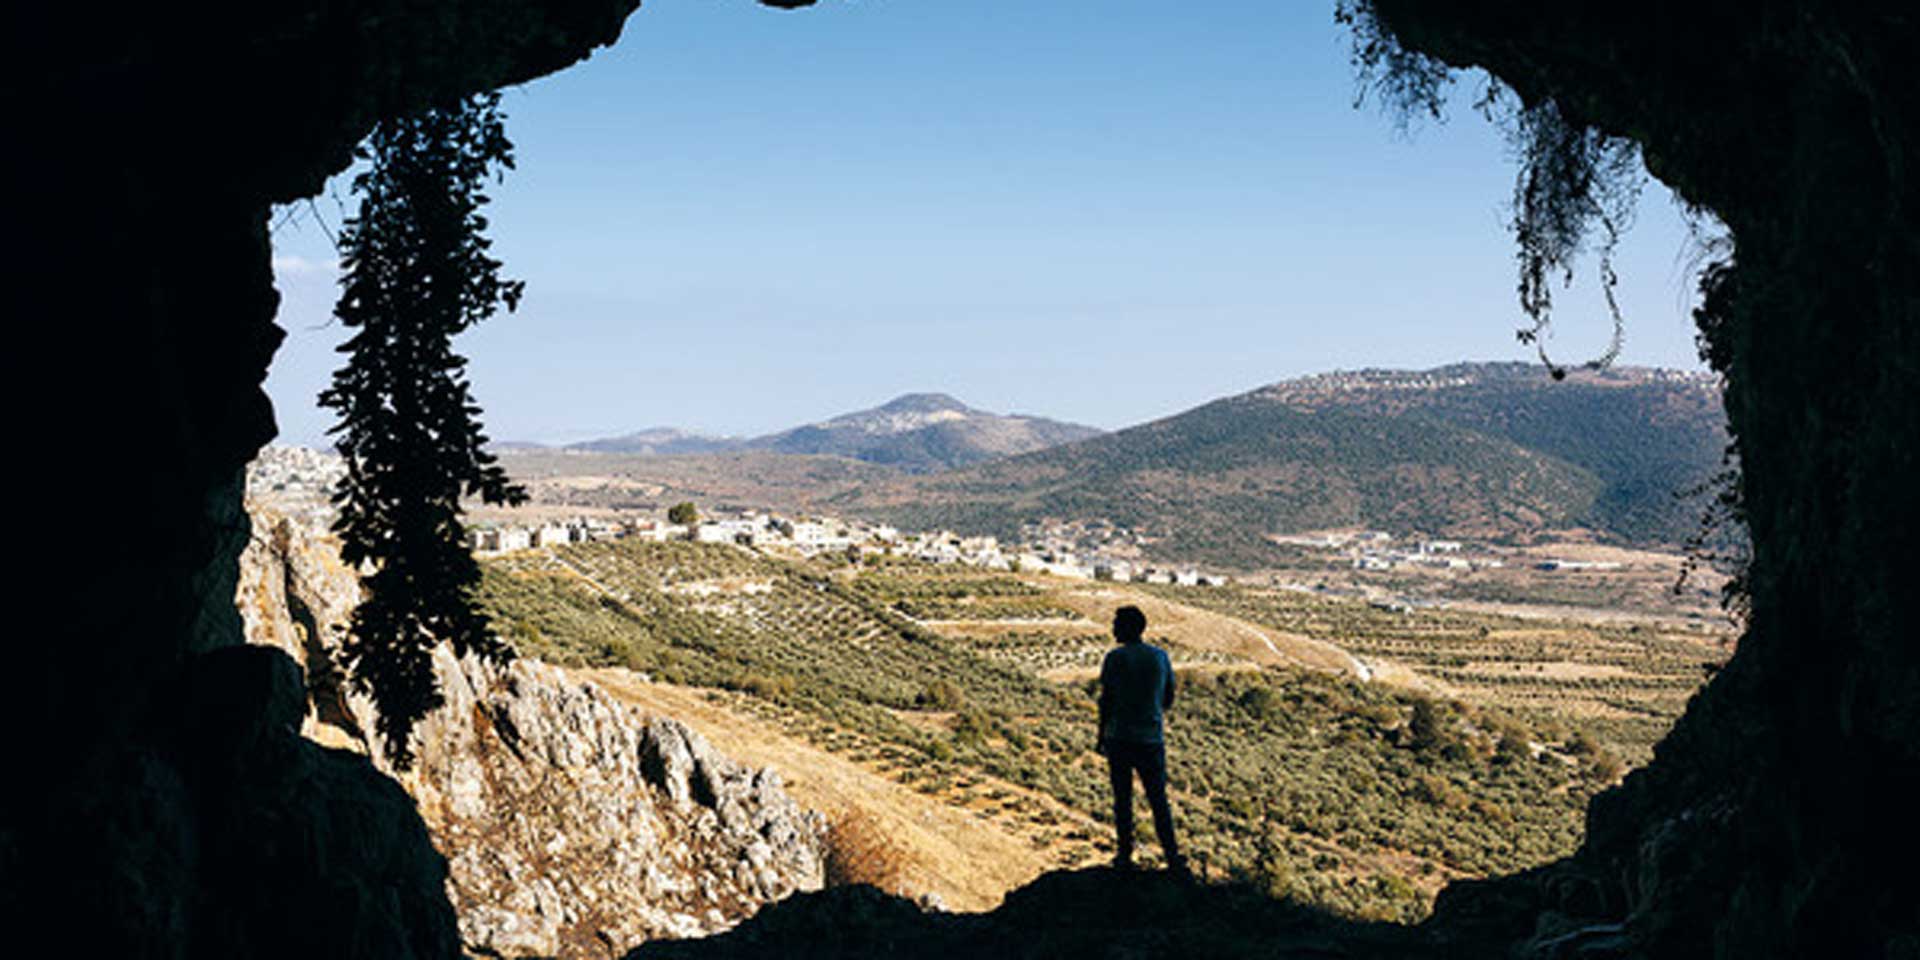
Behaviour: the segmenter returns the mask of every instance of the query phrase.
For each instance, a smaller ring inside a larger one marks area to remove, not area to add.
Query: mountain
[[[1703,503],[1689,493],[1718,473],[1728,440],[1717,378],[1710,374],[1641,368],[1572,372],[1565,382],[1552,381],[1533,363],[1457,364],[1414,375],[1377,371],[1346,377],[1350,389],[1327,389],[1340,375],[1278,384],[1266,389],[1271,397],[1309,403],[1317,393],[1321,405],[1436,419],[1486,435],[1499,437],[1582,468],[1601,482],[1601,493],[1580,522],[1630,542],[1681,542],[1697,528]],[[1355,383],[1369,383],[1374,389],[1351,389]]]
[[[975,409],[944,393],[916,393],[900,396],[878,407],[752,439],[716,438],[660,427],[621,436],[571,445],[568,449],[591,452],[654,455],[710,454],[746,450],[795,455],[826,455],[862,461],[913,473],[926,473],[1032,451],[1099,435],[1096,428],[1023,415],[1001,415]]]
[[[692,433],[669,427],[654,427],[615,437],[570,444],[567,449],[589,452],[658,455],[705,454],[730,451],[742,446],[743,441],[733,437],[716,437]]]
[[[1577,373],[1564,382],[1553,382],[1541,368],[1524,364],[1464,364],[1420,372],[1368,370],[1281,382],[1144,425],[1061,446],[935,475],[867,486],[837,495],[827,506],[914,527],[1014,535],[1025,522],[1106,520],[1144,537],[1154,554],[1251,567],[1276,558],[1271,535],[1349,526],[1478,538],[1524,537],[1550,529],[1586,526],[1622,541],[1675,543],[1692,531],[1702,506],[1678,496],[1715,473],[1726,438],[1716,385],[1702,376],[1641,368]]]
[[[748,448],[791,454],[833,455],[889,466],[916,473],[937,471],[1083,440],[1101,433],[1094,428],[1036,417],[996,414],[971,408],[952,397],[941,393],[906,394],[876,408],[852,413],[749,441]]]

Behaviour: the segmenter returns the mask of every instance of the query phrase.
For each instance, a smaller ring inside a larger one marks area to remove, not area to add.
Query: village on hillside
[[[1145,559],[1142,536],[1105,522],[1051,522],[1025,525],[1017,542],[944,530],[914,532],[862,520],[741,508],[700,508],[692,522],[672,522],[666,510],[615,510],[517,522],[488,519],[471,523],[468,540],[476,556],[491,556],[563,544],[629,539],[727,544],[768,554],[804,557],[839,555],[856,560],[869,555],[909,558],[925,562],[1101,581],[1198,586],[1226,585],[1235,579],[1226,573]],[[1516,561],[1541,572],[1617,571],[1620,562],[1540,556],[1519,558],[1487,546],[1446,539],[1403,537],[1379,529],[1268,536],[1273,542],[1296,548],[1326,564],[1363,572],[1418,570],[1471,572],[1501,569]],[[346,469],[336,453],[291,446],[269,446],[247,469],[248,497],[268,501],[284,513],[318,528],[329,524],[333,514],[332,493]],[[1399,606],[1414,602],[1390,596],[1382,601]]]
[[[1423,371],[1379,370],[1334,371],[1279,382],[1255,391],[1261,398],[1300,403],[1316,403],[1346,395],[1380,392],[1420,393],[1469,387],[1486,382],[1489,375],[1500,375],[1503,371],[1483,365],[1468,364]],[[1662,383],[1718,397],[1721,387],[1719,375],[1711,372],[1643,367],[1618,366],[1602,371],[1575,370],[1568,373],[1573,381],[1621,386]],[[1530,365],[1514,364],[1505,374],[1511,377],[1513,369],[1536,373]]]
[[[1190,585],[1225,584],[1227,577],[1183,566],[1152,565],[1102,552],[1084,552],[1062,534],[1037,530],[1030,542],[1003,544],[994,536],[968,536],[947,531],[907,532],[888,525],[823,516],[792,516],[752,509],[717,510],[690,523],[673,523],[664,512],[618,511],[613,515],[587,515],[523,523],[480,521],[468,533],[475,555],[488,556],[561,544],[627,539],[715,543],[808,557],[834,553],[857,557],[867,552],[990,569],[1048,573],[1074,578]],[[332,513],[330,493],[346,469],[336,454],[299,447],[274,446],[264,449],[248,470],[248,496],[270,500],[283,511],[307,521],[325,521]]]

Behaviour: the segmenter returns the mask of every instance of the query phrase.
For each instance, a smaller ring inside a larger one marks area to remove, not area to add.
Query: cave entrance
[[[551,478],[548,507],[657,513],[681,499],[809,516],[870,486],[901,495],[888,464],[814,449],[794,466],[751,444],[901,395],[953,394],[996,410],[1034,410],[1117,432],[1218,396],[1273,396],[1337,424],[1285,425],[1359,458],[1345,431],[1385,430],[1408,450],[1420,438],[1389,422],[1415,393],[1470,387],[1468,400],[1435,402],[1458,443],[1496,446],[1484,462],[1443,459],[1415,465],[1563,486],[1569,503],[1518,500],[1406,521],[1381,496],[1309,523],[1295,513],[1176,534],[1169,518],[1062,517],[1069,531],[1183,543],[1193,556],[1125,543],[1130,571],[1163,566],[1166,582],[1123,588],[1167,620],[1190,676],[1196,720],[1176,783],[1209,864],[1347,913],[1414,920],[1446,879],[1520,871],[1573,851],[1586,798],[1641,762],[1728,646],[1712,618],[1712,582],[1677,604],[1663,596],[1682,562],[1671,547],[1692,527],[1684,507],[1649,522],[1608,496],[1651,502],[1705,476],[1600,476],[1608,452],[1494,422],[1501,398],[1556,412],[1640,391],[1646,404],[1689,403],[1696,421],[1677,462],[1717,464],[1717,394],[1706,401],[1673,259],[1689,224],[1654,202],[1618,267],[1636,338],[1621,366],[1681,367],[1681,377],[1581,375],[1551,400],[1527,349],[1512,344],[1511,238],[1499,223],[1511,176],[1499,137],[1478,121],[1428,126],[1403,145],[1379,117],[1352,108],[1347,42],[1327,10],[1237,11],[1169,38],[1139,9],[1085,34],[1086,19],[1009,5],[998,14],[816,9],[819,25],[745,10],[650,7],[616,48],[505,100],[522,165],[496,192],[497,251],[530,287],[523,313],[484,326],[467,341],[495,435],[508,440],[611,442],[670,425],[652,444],[710,451],[657,460],[637,445],[603,464],[573,451],[524,449],[508,461]],[[330,364],[332,279],[319,206],[290,207],[274,234],[289,342],[272,382],[289,432],[318,436],[301,403]],[[1007,732],[1068,722],[1045,705],[965,730],[930,677],[901,703],[900,742],[1026,789],[1013,760],[979,753],[1031,741]],[[1077,627],[1055,641],[1085,647],[1116,567],[1096,586],[1032,586],[1032,568],[1005,575]],[[1284,458],[1245,478],[1256,500],[1297,501]],[[702,90],[642,103],[631,126],[606,121],[625,91]],[[949,641],[989,649],[995,618],[960,622]],[[1077,779],[1049,795],[1083,816],[1101,816]],[[1312,406],[1335,391],[1396,397],[1379,406]],[[1391,458],[1345,464],[1364,484],[1406,465]],[[1416,483],[1405,495],[1423,508],[1491,491],[1438,495]],[[1409,367],[1400,373],[1311,379],[1342,368]],[[1074,670],[1041,664],[1033,672],[1066,691]],[[903,593],[881,609],[932,608]],[[763,672],[751,678],[777,696],[782,678]],[[1505,359],[1522,369],[1455,365]],[[971,466],[932,459],[922,472]],[[1529,452],[1560,465],[1533,472]]]

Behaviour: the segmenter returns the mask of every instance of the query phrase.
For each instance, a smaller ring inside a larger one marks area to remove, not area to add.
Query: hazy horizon
[[[855,413],[863,413],[884,405],[902,397],[917,394],[943,394],[981,413],[989,413],[1003,417],[1036,417],[1040,419],[1074,422],[1080,426],[1093,426],[1105,432],[1114,432],[1179,415],[1218,399],[1246,394],[1285,380],[1294,380],[1294,376],[1285,376],[1259,384],[1251,384],[1230,390],[1180,409],[1171,409],[1150,415],[1144,419],[1116,424],[1082,424],[1077,420],[1065,420],[1044,411],[1005,411],[984,407],[948,390],[914,390],[885,397],[878,397],[869,403],[810,420],[794,420],[768,430],[757,432],[734,432],[730,434],[720,434],[669,422],[647,422],[628,427],[611,434],[580,434],[577,429],[556,438],[523,438],[519,436],[491,436],[490,443],[512,445],[519,444],[542,445],[544,447],[562,447],[574,444],[587,444],[596,440],[613,440],[656,430],[679,430],[684,434],[707,440],[753,440],[802,426],[810,426]],[[1440,363],[1431,367],[1374,367],[1399,372],[1423,372],[1454,365],[1481,365],[1485,363],[1513,363],[1510,358],[1492,362],[1487,359],[1458,359],[1449,363]],[[300,445],[304,447],[332,447],[323,437],[318,440],[301,440],[282,435],[274,440],[277,445]],[[1647,369],[1667,369],[1671,371],[1699,371],[1699,364],[1692,367],[1656,367],[1631,363],[1619,363],[1614,369],[1631,369],[1638,366]],[[1362,372],[1364,367],[1352,367],[1352,369],[1332,369],[1328,371],[1309,371],[1301,376],[1312,376],[1337,372]],[[1549,378],[1545,367],[1540,367],[1540,377]],[[1523,360],[1516,363],[1527,363]]]

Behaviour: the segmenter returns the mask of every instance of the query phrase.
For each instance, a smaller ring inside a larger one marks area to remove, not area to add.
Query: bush
[[[890,893],[903,894],[908,864],[905,849],[887,833],[871,815],[861,810],[851,809],[842,812],[828,829],[825,869],[825,880],[828,887],[868,884]]]
[[[1587,766],[1586,771],[1589,778],[1597,783],[1610,783],[1620,778],[1624,772],[1626,766],[1609,751],[1601,750],[1591,760]]]
[[[1449,809],[1464,809],[1468,804],[1468,797],[1445,778],[1431,774],[1420,774],[1415,778],[1414,787],[1416,796],[1423,801],[1432,805]]]
[[[985,747],[995,730],[996,725],[992,717],[980,710],[968,710],[957,717],[952,728],[953,739],[956,744],[977,748]]]
[[[1245,690],[1239,697],[1239,705],[1256,719],[1263,722],[1275,719],[1282,713],[1283,705],[1279,696],[1268,686],[1253,686]]]
[[[761,674],[750,674],[736,684],[730,686],[766,700],[782,701],[792,696],[797,686],[795,678],[788,676],[769,676]]]
[[[1567,751],[1577,757],[1589,757],[1594,756],[1602,750],[1599,743],[1590,732],[1584,729],[1577,729],[1567,745]]]
[[[957,711],[966,707],[966,697],[960,687],[949,680],[939,679],[924,687],[914,700],[916,706],[924,709],[944,711]]]
[[[1454,743],[1452,732],[1447,729],[1438,707],[1431,699],[1423,696],[1415,698],[1407,730],[1410,738],[1410,744],[1415,750],[1422,751],[1441,749]]]
[[[1298,874],[1288,856],[1281,839],[1271,827],[1261,833],[1252,869],[1245,872],[1244,879],[1268,896],[1278,900],[1290,896],[1298,879]]]
[[[1501,731],[1496,745],[1494,757],[1495,761],[1504,764],[1517,763],[1531,758],[1532,754],[1524,733],[1513,730]]]

